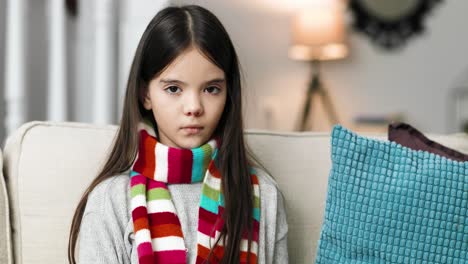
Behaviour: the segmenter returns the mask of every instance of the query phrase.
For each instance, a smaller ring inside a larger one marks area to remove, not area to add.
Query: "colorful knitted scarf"
[[[224,201],[221,189],[221,182],[222,176],[216,166],[215,162],[220,142],[220,138],[213,138],[201,146],[193,149],[181,149],[165,145],[157,141],[153,127],[145,120],[139,123],[139,132],[140,140],[138,154],[132,166],[130,175],[131,199],[131,206],[136,246],[140,264],[171,263],[187,263],[186,255],[188,250],[185,245],[180,222],[167,185],[173,183],[188,183],[203,182],[200,202],[197,238],[197,254],[196,263],[217,263],[222,257],[224,252],[222,238],[214,249],[208,261],[210,251],[219,237],[224,223],[222,216],[224,208]],[[260,213],[260,205],[258,179],[251,169],[251,180],[254,192],[253,231],[253,239],[250,246],[249,263],[257,263]],[[240,248],[240,263],[247,263],[248,244],[247,232],[243,232]]]

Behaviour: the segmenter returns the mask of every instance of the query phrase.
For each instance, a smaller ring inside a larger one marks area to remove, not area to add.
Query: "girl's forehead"
[[[203,82],[210,81],[216,79],[224,79],[225,77],[224,71],[216,65],[204,55],[196,49],[191,49],[180,54],[173,62],[171,62],[168,66],[158,77],[158,79],[163,80],[177,80],[183,82]]]

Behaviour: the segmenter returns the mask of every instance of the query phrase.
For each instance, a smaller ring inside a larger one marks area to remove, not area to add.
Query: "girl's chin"
[[[199,147],[204,143],[202,138],[199,136],[188,136],[190,137],[185,137],[181,140],[180,144],[177,144],[181,147],[179,148],[190,149],[191,149]]]

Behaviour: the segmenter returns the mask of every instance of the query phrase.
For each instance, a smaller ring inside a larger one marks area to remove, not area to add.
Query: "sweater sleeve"
[[[285,208],[284,203],[283,197],[280,191],[278,189],[277,194],[277,209],[276,232],[276,239],[274,253],[274,263],[279,263],[283,264],[288,263],[288,252],[287,239],[288,227]]]
[[[86,208],[81,223],[78,242],[78,263],[83,264],[100,264],[109,263],[130,264],[130,258],[126,248],[125,240],[125,228],[126,218],[125,214],[126,206],[122,209],[122,203],[125,205],[124,197],[120,198],[125,186],[117,180],[114,181],[110,180],[97,186],[89,196]],[[110,186],[115,184],[121,186]]]

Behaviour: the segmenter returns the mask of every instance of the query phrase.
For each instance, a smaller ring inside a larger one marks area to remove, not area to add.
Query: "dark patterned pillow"
[[[461,161],[468,161],[468,155],[447,147],[429,139],[422,133],[412,126],[406,123],[400,122],[390,123],[388,129],[388,140],[395,142],[399,144],[415,150],[421,150],[440,155],[446,157],[450,159]]]

